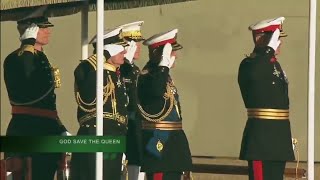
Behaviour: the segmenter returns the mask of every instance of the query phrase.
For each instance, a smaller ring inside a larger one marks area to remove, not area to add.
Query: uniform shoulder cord
[[[292,138],[292,142],[293,148],[296,153],[297,157],[297,162],[295,170],[296,174],[295,180],[296,179],[297,180],[298,178],[298,171],[300,159],[299,154],[298,144],[298,140],[296,138]]]
[[[112,80],[111,75],[109,75],[109,70],[108,72],[108,78],[110,86],[111,91],[109,93],[107,88],[107,90],[104,94],[105,98],[106,96],[108,100],[108,96],[111,96],[111,100],[113,113],[113,118],[115,118],[117,114],[117,105],[115,93],[115,86]],[[107,101],[104,101],[104,105],[105,103]]]
[[[128,160],[124,160],[122,164],[123,166],[123,172],[125,176],[125,178],[127,180],[129,180],[128,175]]]
[[[47,58],[48,62],[49,62],[52,73],[54,80],[55,84],[55,88],[60,88],[62,84],[61,83],[61,77],[59,68],[55,66],[53,66],[49,59],[50,58]],[[47,56],[44,50],[42,51],[45,56],[47,57]]]
[[[115,86],[110,75],[108,75],[108,82],[106,86],[105,85],[103,89],[104,93],[103,95],[104,97],[103,104],[105,104],[110,96],[111,96],[111,99],[112,107],[114,115],[115,115],[116,111],[116,105],[115,90]],[[88,106],[92,106],[96,104],[96,96],[95,99],[93,101],[88,103],[84,101],[81,97],[80,93],[79,93],[77,85],[75,83],[75,98],[77,103],[81,110],[82,110],[89,113],[96,111],[96,107],[89,109],[90,108],[86,108],[82,105]]]
[[[43,95],[36,99],[28,102],[22,103],[17,102],[10,100],[10,103],[14,105],[30,105],[38,102],[47,96],[54,88],[58,88],[61,87],[61,83],[60,72],[58,68],[53,68],[53,67],[48,58],[47,58],[50,65],[51,71],[52,71],[55,84],[50,87]],[[31,48],[31,45],[26,45],[23,47],[19,49],[21,49],[18,55],[20,56],[24,51],[28,51],[34,53],[32,54],[36,53],[33,46]],[[44,50],[43,53],[45,54]]]
[[[137,98],[138,103],[137,104],[138,108],[145,120],[152,122],[159,122],[163,120],[167,117],[173,108],[174,104],[175,104],[175,100],[173,92],[171,90],[171,86],[173,86],[169,83],[167,83],[166,87],[166,91],[163,97],[165,100],[165,101],[164,105],[162,109],[159,113],[155,114],[150,114],[146,112],[140,104],[139,102],[139,98]],[[169,101],[169,107],[166,113],[164,115],[163,112],[164,112],[168,99]],[[136,84],[138,81],[139,76],[138,74]],[[137,84],[136,85],[137,87]]]

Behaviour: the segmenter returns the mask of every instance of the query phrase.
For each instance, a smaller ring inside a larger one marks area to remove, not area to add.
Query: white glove
[[[122,45],[110,44],[106,44],[108,45],[104,45],[104,50],[108,51],[110,55],[110,56],[114,56],[118,54],[123,51],[124,51],[124,47]]]
[[[136,51],[137,50],[137,46],[135,40],[134,42],[133,40],[129,42],[129,46],[126,47],[126,51],[127,51],[125,55],[124,56],[129,62],[131,64],[133,63],[133,59]]]
[[[72,136],[72,134],[67,131],[66,131],[62,133],[61,136]]]
[[[268,45],[270,47],[276,51],[279,46],[281,42],[279,39],[280,34],[280,30],[278,29],[276,29],[272,35],[272,37],[271,37],[269,42]]]
[[[21,34],[20,41],[27,39],[32,38],[36,39],[37,38],[37,34],[39,30],[39,28],[36,24],[32,23],[25,31],[23,34],[22,36]]]
[[[165,66],[169,68],[171,68],[175,60],[175,56],[172,56],[171,58],[172,47],[170,43],[166,43],[168,44],[165,44],[162,55],[162,59],[159,64],[159,66]]]

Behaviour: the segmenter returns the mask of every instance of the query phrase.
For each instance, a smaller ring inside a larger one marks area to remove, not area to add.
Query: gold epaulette
[[[24,52],[28,51],[26,52],[30,52],[34,54],[35,53],[35,49],[33,45],[24,45],[19,49],[18,54],[20,57]]]
[[[88,61],[96,71],[97,69],[97,55],[95,54],[91,56],[84,61]]]
[[[95,54],[91,56],[84,61],[88,61],[96,71],[97,69],[97,55]],[[114,66],[108,63],[106,63],[106,59],[104,57],[104,66],[103,68],[107,70],[115,72],[117,68]]]

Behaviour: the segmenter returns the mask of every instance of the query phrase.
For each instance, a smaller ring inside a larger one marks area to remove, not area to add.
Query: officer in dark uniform
[[[121,28],[116,28],[105,32],[104,37],[104,55],[105,59],[104,66],[104,78],[103,117],[104,121],[103,134],[113,136],[125,136],[127,131],[127,113],[128,97],[126,93],[126,89],[119,70],[120,65],[124,63],[124,57],[125,51],[124,47],[126,43],[121,35]],[[97,57],[95,53],[87,59],[81,61],[74,71],[75,81],[75,93],[78,106],[78,111],[77,115],[80,126],[77,135],[96,135],[96,82]],[[91,180],[95,179],[95,172],[96,153],[73,153],[71,161],[71,178],[74,180]],[[103,168],[103,180],[120,180],[121,176],[122,153],[104,153]],[[94,49],[96,46],[96,37],[89,43],[93,43]],[[95,48],[94,53],[97,52]]]
[[[125,153],[128,166],[128,180],[137,180],[140,172],[141,158],[141,120],[137,118],[137,103],[136,99],[137,97],[136,88],[136,84],[137,77],[140,72],[139,67],[133,62],[139,59],[140,55],[141,47],[141,43],[144,39],[141,32],[141,27],[144,21],[138,21],[130,23],[121,25],[122,29],[122,35],[129,44],[126,48],[127,53],[125,55],[125,63],[120,67],[121,75],[123,76],[129,98],[129,105],[127,106],[128,112],[128,128],[126,146],[126,153]]]
[[[183,173],[191,170],[192,166],[192,162],[191,155],[187,138],[182,128],[182,122],[181,109],[178,92],[169,73],[170,69],[173,68],[177,50],[183,48],[176,40],[178,29],[173,30],[155,35],[144,41],[143,44],[148,46],[150,59],[147,63],[138,79],[138,97],[139,103],[138,107],[141,113],[142,119],[142,134],[143,154],[141,171],[146,172],[148,180],[180,180]]]
[[[60,80],[59,69],[52,66],[43,50],[43,46],[49,44],[50,28],[54,26],[45,17],[32,14],[26,18],[17,22],[20,35],[21,46],[6,57],[4,64],[4,78],[12,110],[12,118],[9,124],[6,135],[9,136],[42,136],[65,135],[70,135],[62,124],[58,116],[56,106],[56,99],[55,88],[59,88],[61,84]],[[62,158],[62,153],[25,153],[19,154],[7,153],[6,157],[21,156],[28,156],[32,157],[32,180],[53,180],[56,171],[58,167],[58,161]]]
[[[241,63],[239,69],[238,80],[243,100],[247,109],[248,119],[244,130],[240,155],[240,159],[247,160],[249,168],[249,180],[282,180],[285,168],[286,161],[295,160],[292,146],[291,131],[290,127],[289,114],[288,81],[285,74],[275,56],[279,54],[281,41],[279,37],[285,37],[286,35],[282,30],[282,24],[285,18],[280,16],[279,18],[264,20],[250,26],[249,29],[252,30],[255,47],[251,55],[244,59]]]

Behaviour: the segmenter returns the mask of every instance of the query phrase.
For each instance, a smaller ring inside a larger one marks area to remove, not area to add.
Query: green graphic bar
[[[126,142],[125,136],[0,136],[0,152],[125,152],[125,148]]]

